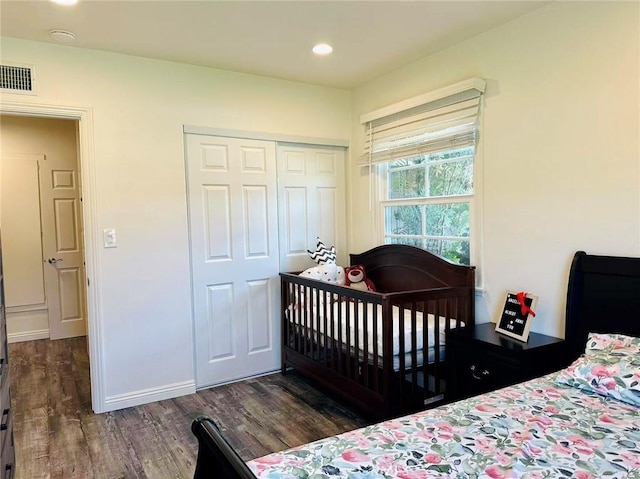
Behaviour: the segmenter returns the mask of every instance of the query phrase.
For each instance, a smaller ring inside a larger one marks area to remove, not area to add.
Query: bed
[[[388,478],[418,479],[431,477],[462,478],[482,477],[497,478],[640,478],[640,309],[640,258],[598,256],[577,252],[571,265],[567,293],[565,336],[572,363],[560,371],[500,390],[384,422],[249,461],[244,463],[222,436],[211,418],[199,418],[191,425],[199,446],[195,478],[213,477],[226,479],[285,478]]]
[[[282,373],[291,368],[311,379],[354,407],[362,414],[378,420],[421,409],[444,400],[445,380],[445,336],[448,329],[474,325],[475,267],[453,264],[419,248],[405,245],[383,245],[361,254],[350,254],[350,265],[362,265],[376,288],[376,292],[363,291],[287,273],[281,273],[282,337]]]

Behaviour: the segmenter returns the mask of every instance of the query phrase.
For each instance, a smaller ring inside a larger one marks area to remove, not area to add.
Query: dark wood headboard
[[[378,291],[385,293],[447,287],[475,287],[475,267],[458,265],[452,263],[417,247],[405,245],[382,245],[360,254],[350,254],[350,265],[364,264],[367,276],[371,279]]]
[[[605,256],[589,255],[579,250],[574,256],[570,271],[567,295],[565,338],[569,341],[571,349],[571,360],[577,358],[584,350],[587,338],[589,332],[616,333],[640,337],[640,258]]]

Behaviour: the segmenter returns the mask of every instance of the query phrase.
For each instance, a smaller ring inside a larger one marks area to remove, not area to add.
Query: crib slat
[[[354,336],[354,346],[351,353],[354,360],[354,379],[359,383],[361,383],[361,369],[359,366],[361,325],[360,314],[358,306],[357,308],[357,303],[354,303]]]
[[[379,338],[378,320],[379,322],[378,313],[378,305],[376,304],[373,310],[373,332],[375,332],[375,340],[373,343],[373,379],[372,383],[373,390],[379,392],[379,352],[378,348]]]
[[[343,330],[342,326],[344,318],[342,313],[343,307],[343,302],[348,300],[346,297],[342,296],[339,299],[338,316],[337,320],[338,334],[337,354],[338,366],[338,371],[340,376],[344,375],[343,360],[343,350],[342,345],[344,344],[343,339]]]
[[[415,397],[417,388],[419,366],[418,365],[417,324],[417,318],[418,304],[413,301],[411,311],[411,358],[411,386],[410,384],[411,397]],[[423,354],[423,363],[429,358],[425,358],[424,351],[428,349],[428,343],[423,340],[422,346]],[[423,311],[422,318],[422,330],[424,331],[428,326],[425,322],[425,314]]]
[[[440,376],[439,372],[441,359],[440,356],[440,323],[441,325],[440,310],[441,300],[435,300],[434,303],[434,333],[433,331],[434,339],[434,353],[433,368],[434,386],[434,390],[437,394],[441,392]]]

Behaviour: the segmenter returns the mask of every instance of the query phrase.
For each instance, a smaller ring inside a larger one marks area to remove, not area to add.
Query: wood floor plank
[[[48,413],[46,406],[16,411],[16,407],[12,406],[14,410],[14,424],[21,424],[20,428],[14,428],[14,443],[16,454],[16,459],[21,465],[16,471],[15,479],[50,479],[49,444]]]
[[[125,438],[134,448],[142,466],[146,477],[155,478],[171,478],[180,479],[185,477],[189,477],[190,471],[181,472],[180,468],[174,461],[170,453],[169,447],[164,436],[157,431],[153,426],[146,426],[132,431],[122,431]]]
[[[191,395],[97,415],[91,411],[91,395],[86,337],[54,341],[44,340],[9,344],[16,453],[16,479],[147,479],[192,478],[195,467],[198,443],[190,431],[191,421],[204,414],[215,419],[225,436],[243,459],[247,460],[363,426],[367,422],[294,373],[283,376],[279,373],[208,389]]]
[[[90,461],[95,478],[114,479],[137,479],[146,477],[142,467],[133,450],[128,448],[122,436],[120,429],[115,422],[112,413],[107,413],[98,415],[91,413],[81,415],[81,425],[87,444]]]
[[[65,341],[69,341],[70,358],[74,379],[76,383],[76,388],[78,395],[78,405],[81,411],[91,411],[91,388],[90,377],[88,373],[89,369],[89,361],[87,341],[85,337],[80,337],[67,340]]]
[[[50,415],[60,414],[64,414],[71,417],[78,412],[78,396],[73,377],[71,373],[71,365],[69,357],[65,350],[64,345],[70,344],[60,341],[50,341],[50,346],[47,350],[46,359],[46,383],[48,391],[48,405],[50,409]]]
[[[10,357],[12,388],[11,392],[12,398],[12,402],[19,404],[21,408],[25,410],[29,409],[46,408],[48,404],[48,395],[44,386],[46,378],[46,369],[47,361],[46,350],[41,341],[32,341],[19,344],[25,345],[17,349],[10,346]]]
[[[51,479],[89,479],[94,477],[88,450],[88,446],[78,418],[74,417],[69,417],[63,414],[53,415],[49,414],[50,457]]]
[[[153,420],[153,427],[156,433],[163,438],[171,455],[173,462],[183,477],[188,477],[195,468],[194,453],[197,453],[197,443],[194,438],[189,429],[184,428],[184,424],[192,422],[190,416],[186,416],[177,406],[174,400],[166,400],[141,406]]]

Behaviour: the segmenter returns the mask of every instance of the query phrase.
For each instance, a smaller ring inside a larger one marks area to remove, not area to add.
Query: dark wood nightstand
[[[453,401],[472,396],[520,382],[558,370],[567,365],[567,349],[563,339],[530,332],[527,344],[495,332],[495,322],[476,325],[474,330],[457,329],[448,331],[446,339],[446,361],[447,367],[446,400]]]

